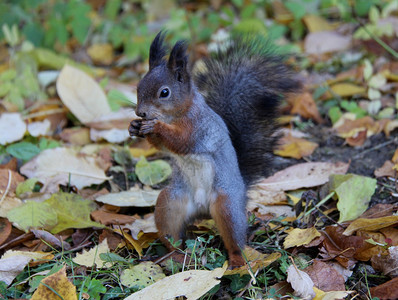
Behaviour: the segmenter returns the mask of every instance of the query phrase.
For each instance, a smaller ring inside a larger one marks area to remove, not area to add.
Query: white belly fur
[[[185,156],[175,156],[175,161],[181,173],[180,175],[185,179],[185,182],[190,193],[187,209],[188,209],[188,216],[199,212],[207,213],[210,202],[215,200],[215,192],[213,188],[215,172],[213,163],[211,159],[204,155],[187,155]]]

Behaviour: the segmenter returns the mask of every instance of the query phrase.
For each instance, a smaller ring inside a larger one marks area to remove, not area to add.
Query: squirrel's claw
[[[130,125],[128,129],[129,133],[131,137],[135,136],[140,137],[144,137],[144,136],[140,134],[140,130],[142,125],[142,121],[144,120],[138,119],[131,121]]]
[[[141,124],[141,126],[139,132],[140,135],[147,135],[154,132],[154,128],[156,123],[159,121],[155,119],[152,120],[143,120]]]

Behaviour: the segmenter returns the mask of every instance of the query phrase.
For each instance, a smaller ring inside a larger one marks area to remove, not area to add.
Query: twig
[[[397,143],[398,141],[397,137],[392,140],[388,141],[381,144],[377,145],[376,146],[363,151],[363,152],[357,154],[352,158],[356,159],[359,158],[365,154],[372,151],[376,150],[393,143]]]

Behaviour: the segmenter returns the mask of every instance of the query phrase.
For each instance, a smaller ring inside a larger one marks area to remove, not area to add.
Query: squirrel
[[[278,128],[277,121],[280,101],[286,93],[298,91],[300,85],[292,68],[286,65],[282,56],[274,54],[269,42],[257,37],[233,37],[225,50],[220,49],[213,57],[204,59],[204,69],[193,74],[188,66],[187,41],[177,41],[166,60],[167,48],[164,41],[165,35],[162,31],[157,34],[150,47],[149,56],[149,71],[138,84],[136,114],[140,118],[131,121],[129,128],[130,136],[146,137],[149,142],[157,148],[166,151],[173,159],[173,172],[171,183],[159,193],[155,209],[155,222],[160,234],[160,239],[171,251],[173,247],[167,238],[171,237],[176,241],[183,238],[186,225],[199,218],[208,216],[213,217],[228,253],[230,268],[238,267],[246,264],[241,251],[246,245],[247,219],[247,189],[266,174],[272,162],[273,149],[277,142],[275,133]]]

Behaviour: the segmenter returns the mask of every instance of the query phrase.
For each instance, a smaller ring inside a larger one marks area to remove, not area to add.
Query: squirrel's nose
[[[138,110],[136,110],[136,115],[142,118],[145,118],[146,117],[146,113]]]

